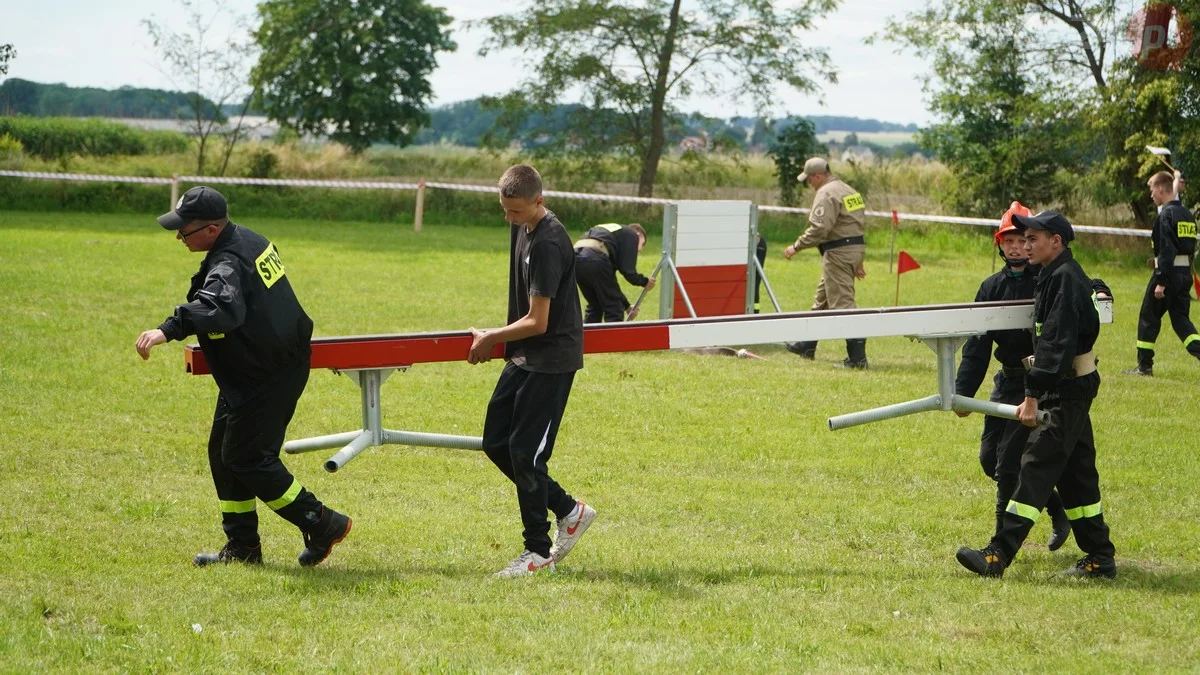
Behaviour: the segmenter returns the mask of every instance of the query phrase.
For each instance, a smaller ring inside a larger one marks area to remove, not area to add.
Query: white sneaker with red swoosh
[[[554,557],[545,558],[536,553],[526,550],[522,554],[512,561],[502,570],[494,575],[499,578],[509,578],[530,575],[540,572],[549,572],[555,570]]]
[[[566,557],[595,518],[597,514],[596,510],[579,500],[578,505],[578,512],[575,518],[568,517],[557,520],[557,531],[551,551],[551,556],[557,564]]]

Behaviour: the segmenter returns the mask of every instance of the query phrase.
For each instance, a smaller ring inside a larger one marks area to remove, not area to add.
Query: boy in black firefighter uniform
[[[1168,313],[1174,330],[1188,352],[1200,360],[1200,336],[1190,318],[1190,291],[1192,287],[1192,266],[1197,244],[1197,228],[1195,218],[1181,203],[1178,196],[1180,176],[1178,172],[1173,176],[1165,171],[1154,175],[1148,182],[1152,200],[1160,208],[1152,226],[1151,241],[1154,257],[1154,270],[1145,292],[1139,316],[1137,332],[1137,367],[1124,373],[1152,377],[1156,341],[1160,331],[1163,313]]]
[[[570,238],[556,216],[544,207],[540,174],[530,165],[514,165],[499,179],[499,197],[510,227],[510,260],[507,326],[485,332],[470,328],[474,338],[467,360],[473,364],[489,361],[495,346],[503,343],[506,362],[487,407],[482,438],[483,453],[515,484],[523,530],[524,550],[495,576],[508,578],[555,570],[555,564],[564,560],[597,515],[595,509],[573,498],[549,475],[548,466],[576,372],[583,367],[583,325],[575,276],[576,259]],[[548,509],[557,516],[557,529],[553,542],[549,536]]]
[[[1028,329],[1013,330],[993,331],[968,339],[963,348],[955,386],[957,395],[973,397],[983,382],[992,356],[991,349],[995,344],[995,358],[1002,365],[994,377],[990,401],[1015,406],[1024,399],[1024,368],[1021,360],[1033,354],[1033,339]],[[1031,266],[1024,250],[1025,237],[1011,221],[1013,214],[1033,215],[1031,210],[1014,201],[1002,218],[994,239],[999,254],[1005,263],[1003,268],[983,281],[975,297],[975,302],[1029,300],[1034,297],[1034,284],[1039,268]],[[1021,455],[1031,430],[1016,420],[985,416],[980,443],[979,459],[985,474],[997,483],[995,533],[1000,531],[1004,512],[1016,486]],[[1066,543],[1071,529],[1057,491],[1052,491],[1046,509],[1052,520],[1053,527],[1048,547],[1053,552]],[[969,416],[969,412],[958,412],[959,417]]]
[[[220,193],[206,186],[187,190],[173,210],[157,219],[193,252],[207,252],[198,272],[193,276],[187,298],[158,328],[142,332],[135,345],[144,360],[153,346],[195,335],[220,390],[208,445],[210,468],[216,489],[227,543],[218,553],[198,553],[193,560],[198,566],[235,561],[262,563],[255,498],[301,530],[305,547],[299,555],[299,564],[310,567],[325,560],[334,545],[343,540],[351,528],[351,519],[324,505],[292,476],[279,459],[286,431],[308,379],[313,325],[292,290],[277,248],[265,238],[228,220],[226,200]]]
[[[1014,214],[1012,223],[1025,233],[1030,263],[1043,266],[1035,286],[1034,357],[1025,378],[1025,398],[1016,411],[1023,424],[1036,428],[1039,407],[1049,413],[1049,422],[1033,430],[1022,456],[1017,485],[1004,514],[1001,529],[983,549],[960,548],[956,556],[961,565],[982,576],[1001,576],[1013,559],[1057,485],[1076,540],[1086,555],[1066,574],[1081,577],[1116,577],[1114,550],[1103,515],[1089,410],[1100,385],[1093,348],[1100,330],[1092,281],[1085,275],[1068,245],[1073,238],[1073,229],[1065,217],[1051,210],[1029,217]]]
[[[596,226],[588,230],[583,237],[574,244],[576,263],[576,280],[587,304],[583,319],[585,323],[620,322],[626,318],[626,312],[630,312],[630,303],[621,291],[615,276],[618,270],[630,285],[652,289],[656,281],[639,273],[636,268],[637,256],[646,243],[646,233],[640,224],[633,223],[628,225],[606,224]],[[637,310],[633,310],[627,318],[632,319],[636,317]]]

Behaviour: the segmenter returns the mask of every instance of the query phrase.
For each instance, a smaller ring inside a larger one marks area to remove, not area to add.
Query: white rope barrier
[[[401,183],[377,181],[358,181],[336,180],[256,178],[198,176],[182,175],[178,177],[179,182],[222,184],[300,187],[315,187],[375,189],[414,190],[420,188],[418,183]]]
[[[183,175],[172,178],[0,170],[0,176],[31,179],[76,181],[81,182],[111,182],[173,185],[179,182],[244,185],[403,190],[417,190],[425,188],[482,193],[494,193],[496,187],[492,185],[475,185],[439,182],[406,183],[378,181],[221,177]],[[545,191],[547,197],[659,205],[675,204],[677,200],[561,191]],[[1000,220],[940,215],[898,213],[897,217],[904,221],[998,227]],[[1075,231],[1082,233],[1143,237],[1150,237],[1149,230],[1096,226],[1074,225]],[[766,205],[759,205],[759,211],[805,215],[811,211],[807,208]],[[866,211],[867,217],[892,218],[892,212]]]
[[[44,172],[32,172],[0,170],[0,176],[36,179],[57,180],[88,182],[115,182],[170,185],[174,181],[170,178],[129,176],[115,176],[91,174],[79,174]]]

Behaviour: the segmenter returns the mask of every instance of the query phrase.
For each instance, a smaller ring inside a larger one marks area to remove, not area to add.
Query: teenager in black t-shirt
[[[515,484],[524,530],[524,551],[496,575],[500,577],[516,577],[552,569],[564,559],[595,517],[596,510],[570,496],[549,474],[547,468],[576,371],[583,367],[583,340],[582,317],[576,285],[573,244],[561,222],[543,204],[541,177],[531,165],[516,165],[509,168],[499,181],[500,201],[511,229],[508,310],[508,326],[490,331],[470,329],[474,339],[467,361],[474,364],[488,361],[495,346],[503,342],[506,363],[487,408],[483,434],[483,452]],[[555,512],[558,530],[552,543],[546,510]]]

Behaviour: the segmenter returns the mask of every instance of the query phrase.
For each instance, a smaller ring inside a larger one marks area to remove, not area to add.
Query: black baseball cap
[[[188,190],[178,201],[173,210],[156,218],[161,226],[168,230],[177,231],[190,222],[195,221],[216,221],[227,217],[227,203],[223,195],[214,189],[206,186],[200,186]]]
[[[1023,232],[1027,229],[1040,229],[1052,234],[1057,234],[1061,236],[1064,243],[1068,243],[1074,239],[1073,227],[1066,217],[1057,211],[1047,210],[1032,216],[1026,216],[1014,214],[1011,219],[1012,224]]]

